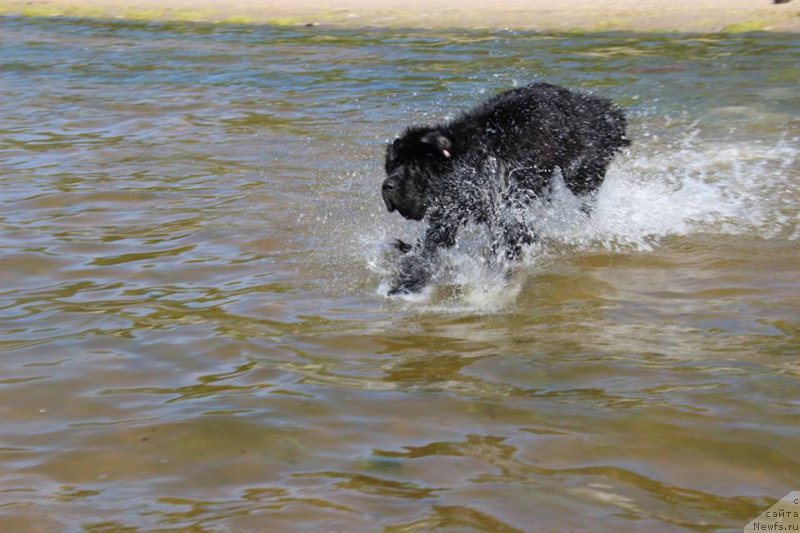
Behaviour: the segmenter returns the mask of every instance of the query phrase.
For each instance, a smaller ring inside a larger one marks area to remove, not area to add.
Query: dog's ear
[[[401,138],[396,138],[391,142],[387,142],[387,147],[386,154],[387,160],[394,159],[397,155],[401,142]]]
[[[428,133],[421,138],[420,142],[433,146],[438,153],[446,158],[452,158],[452,144],[451,140],[438,130],[435,130]]]

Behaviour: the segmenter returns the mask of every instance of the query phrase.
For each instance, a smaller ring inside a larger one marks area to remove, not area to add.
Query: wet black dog
[[[600,187],[612,156],[629,143],[625,133],[626,121],[621,110],[605,99],[575,92],[551,84],[537,83],[504,92],[451,121],[434,126],[411,127],[387,147],[385,168],[388,177],[382,184],[382,195],[389,212],[396,210],[407,219],[428,221],[429,226],[423,238],[413,246],[397,241],[395,245],[406,254],[402,258],[389,294],[418,292],[431,279],[433,258],[439,249],[454,245],[458,228],[471,221],[488,224],[494,239],[493,247],[510,259],[517,257],[523,245],[532,242],[533,236],[518,213],[532,198],[548,192],[555,169],[559,168],[567,187],[576,195],[586,195]]]

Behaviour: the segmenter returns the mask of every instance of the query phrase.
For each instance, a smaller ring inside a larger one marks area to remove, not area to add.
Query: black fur
[[[532,235],[519,217],[507,216],[509,211],[527,205],[531,198],[547,192],[556,166],[560,169],[567,187],[577,195],[586,195],[600,187],[612,157],[623,147],[630,144],[625,132],[626,122],[623,112],[606,99],[572,91],[542,82],[504,92],[449,122],[436,125],[411,127],[387,147],[385,168],[388,178],[383,182],[382,195],[389,212],[396,210],[404,217],[415,220],[427,219],[429,225],[423,238],[413,246],[399,241],[394,246],[407,253],[402,258],[390,294],[417,292],[430,280],[433,260],[439,248],[453,246],[458,228],[470,221],[489,224],[496,237],[495,246],[510,258],[517,257],[523,244],[532,242]]]

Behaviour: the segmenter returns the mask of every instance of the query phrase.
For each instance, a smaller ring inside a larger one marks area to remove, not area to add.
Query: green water
[[[0,531],[147,531],[600,531],[737,530],[800,484],[800,193],[799,42],[796,35],[584,35],[307,29],[1,18],[0,34]],[[386,212],[379,195],[384,143],[408,124],[438,120],[507,87],[543,79],[608,96],[628,110],[633,146],[614,163],[590,219],[561,191],[552,204],[532,207],[541,238],[508,280],[480,263],[480,231],[466,232],[463,246],[444,257],[434,293],[413,302],[383,297],[393,258],[384,244],[396,237],[413,239],[419,228]]]

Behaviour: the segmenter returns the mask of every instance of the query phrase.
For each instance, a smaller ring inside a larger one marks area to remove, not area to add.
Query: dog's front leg
[[[397,276],[388,295],[409,294],[418,292],[430,281],[433,271],[433,263],[440,248],[453,246],[456,236],[458,226],[453,221],[441,218],[432,218],[423,240],[400,259]]]
[[[493,249],[495,256],[499,259],[502,255],[506,260],[513,261],[518,260],[522,253],[523,246],[529,245],[535,241],[535,237],[532,231],[524,222],[517,220],[508,221],[502,225],[501,235],[497,236],[493,244]]]

